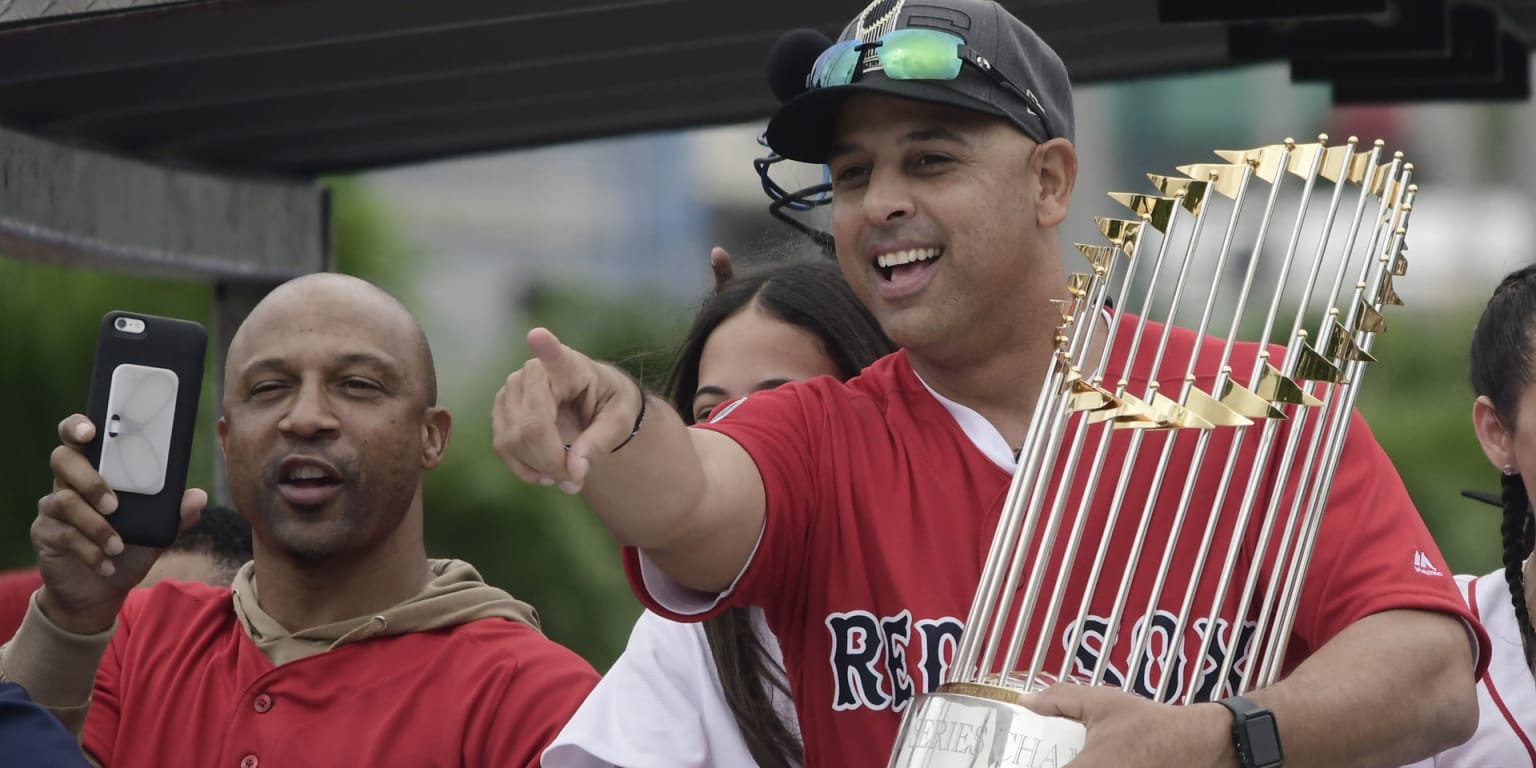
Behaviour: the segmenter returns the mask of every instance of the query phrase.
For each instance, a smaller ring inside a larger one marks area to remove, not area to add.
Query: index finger
[[[527,333],[527,342],[530,349],[541,363],[552,372],[557,371],[564,374],[570,365],[571,350],[567,347],[548,329],[541,327],[535,327]]]
[[[590,358],[564,344],[550,330],[540,327],[529,331],[528,343],[538,360],[548,380],[548,388],[557,403],[564,404],[584,391],[601,382],[597,373],[599,365]]]
[[[710,258],[711,267],[714,277],[716,290],[734,277],[734,270],[730,255],[727,250],[722,247],[717,246],[711,249]]]

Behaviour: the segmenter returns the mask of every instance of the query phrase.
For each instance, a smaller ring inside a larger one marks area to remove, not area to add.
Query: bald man
[[[80,414],[64,419],[51,460],[56,490],[41,501],[31,536],[44,580],[17,635],[0,653],[0,675],[18,682],[82,737],[87,759],[104,766],[413,765],[530,766],[598,679],[589,664],[540,635],[533,609],[485,583],[466,562],[427,559],[423,541],[422,475],[440,463],[451,434],[451,417],[436,401],[435,373],[427,340],[412,316],[386,292],[355,278],[325,273],[292,280],[273,291],[242,324],[230,345],[218,432],[235,507],[252,525],[254,554],[229,588],[173,582],[130,593],[161,552],[122,543],[106,520],[116,507],[115,496],[80,451],[96,428]],[[193,488],[182,501],[183,527],[194,523],[207,495]]]

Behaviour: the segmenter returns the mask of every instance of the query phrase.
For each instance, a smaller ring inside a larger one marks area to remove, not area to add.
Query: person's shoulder
[[[897,351],[878,360],[852,379],[843,381],[834,376],[824,375],[805,380],[789,382],[770,390],[749,394],[716,408],[707,423],[699,426],[730,425],[728,417],[737,412],[761,420],[775,420],[788,412],[876,414],[886,409],[890,403],[904,400],[896,394],[903,389],[922,389],[903,351]]]
[[[685,657],[694,658],[704,658],[708,656],[708,642],[705,635],[703,622],[683,622],[673,621],[651,611],[647,610],[635,622],[623,656],[649,662]]]
[[[151,605],[177,608],[213,604],[224,605],[230,600],[231,588],[199,582],[187,582],[171,579],[165,579],[147,587],[141,587],[131,590],[127,601],[131,603],[136,602],[141,605]]]
[[[170,579],[166,579],[147,587],[131,589],[124,603],[124,611],[130,613],[158,612],[181,613],[194,612],[212,607],[228,608],[231,594],[231,589],[199,582],[186,582]]]
[[[827,393],[826,398],[849,402],[871,404],[883,410],[891,404],[905,401],[908,397],[902,393],[924,391],[912,367],[905,350],[898,350],[876,360],[857,375],[843,382],[832,376],[823,376],[785,386],[801,386],[813,388]]]
[[[131,589],[119,614],[120,628],[131,629],[138,624],[177,628],[178,632],[172,633],[157,631],[152,635],[168,640],[172,635],[190,635],[214,626],[221,627],[234,616],[230,588],[210,585],[204,583],[164,580],[151,586]]]
[[[604,688],[610,691],[636,689],[697,691],[709,686],[718,685],[714,663],[704,629],[704,622],[675,622],[650,611],[644,611],[635,623],[623,652],[603,676]]]
[[[1185,375],[1191,355],[1199,349],[1194,374],[1198,379],[1209,379],[1217,375],[1224,363],[1231,367],[1234,380],[1247,381],[1259,359],[1260,344],[1250,341],[1236,341],[1225,356],[1226,339],[1208,332],[1199,336],[1195,330],[1179,324],[1168,325],[1149,318],[1142,325],[1139,316],[1125,313],[1118,318],[1117,335],[1110,370],[1117,375],[1123,375],[1126,357],[1133,346],[1138,350],[1134,368],[1127,380],[1134,382],[1148,381],[1153,375],[1151,365],[1158,356],[1143,353],[1159,342],[1166,331],[1167,344],[1157,376],[1160,381],[1179,380]],[[1283,359],[1285,347],[1271,344],[1268,348],[1270,363],[1279,365]],[[1130,344],[1140,323],[1141,332],[1136,344]]]
[[[917,382],[906,350],[897,350],[878,359],[846,383],[847,388],[862,392],[880,392],[899,389],[906,385]]]
[[[491,617],[471,621],[448,630],[445,635],[452,653],[459,654],[466,662],[473,658],[479,658],[483,664],[508,665],[513,668],[534,665],[563,669],[578,674],[589,674],[595,678],[596,672],[587,661],[573,651],[547,637],[540,631],[525,623],[501,618]]]
[[[475,707],[490,705],[503,726],[530,727],[528,707],[533,707],[548,727],[557,728],[565,722],[602,678],[584,658],[525,623],[499,618],[485,618],[459,625],[446,632],[447,645],[434,650],[438,655],[452,660],[452,668],[438,682],[447,682],[460,698],[479,702]],[[519,702],[516,706],[508,707],[491,702]]]
[[[1181,325],[1175,325],[1169,331],[1169,351],[1165,356],[1165,363],[1158,376],[1163,380],[1182,378],[1186,371],[1190,357],[1199,346],[1194,374],[1199,380],[1216,377],[1224,364],[1231,367],[1234,379],[1247,382],[1260,356],[1261,345],[1257,342],[1238,340],[1233,343],[1230,353],[1224,355],[1227,339],[1208,332],[1198,337],[1195,331]],[[1278,365],[1283,359],[1285,350],[1283,346],[1270,344],[1267,348],[1269,355],[1267,359]]]
[[[682,622],[674,621],[648,610],[643,612],[637,620],[631,634],[631,643],[637,638],[644,638],[647,642],[668,643],[694,639],[703,635],[703,622]]]
[[[811,390],[836,393],[843,397],[858,396],[883,396],[888,392],[916,382],[912,367],[904,350],[897,350],[878,359],[850,379],[843,380],[831,375],[823,375],[800,381],[790,382],[780,386],[776,391]]]

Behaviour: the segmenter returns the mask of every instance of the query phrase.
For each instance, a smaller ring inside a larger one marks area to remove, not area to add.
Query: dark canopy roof
[[[779,34],[796,26],[815,26],[833,36],[862,0],[186,0],[0,0],[0,123],[58,141],[104,149],[164,164],[230,171],[304,175],[362,169],[587,138],[759,119],[774,108],[764,70],[765,54]],[[1291,0],[1285,4],[1219,0],[1013,0],[1004,3],[1056,46],[1079,83],[1273,60],[1290,60],[1294,78],[1331,81],[1337,101],[1527,97],[1529,54],[1524,42],[1536,36],[1536,0]],[[1231,18],[1286,13],[1287,19]]]

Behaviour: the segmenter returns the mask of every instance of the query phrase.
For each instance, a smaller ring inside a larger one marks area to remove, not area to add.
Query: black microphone
[[[818,56],[832,45],[832,41],[820,31],[809,28],[798,28],[781,35],[771,48],[768,58],[768,80],[771,91],[782,104],[806,90],[806,80]]]
[[[1503,508],[1503,502],[1500,494],[1496,493],[1491,493],[1474,490],[1464,490],[1460,490],[1460,495],[1469,499],[1482,502],[1497,507]]]

